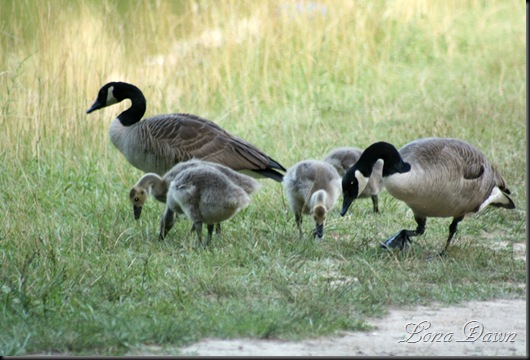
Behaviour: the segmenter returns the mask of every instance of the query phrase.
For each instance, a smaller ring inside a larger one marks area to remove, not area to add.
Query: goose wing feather
[[[270,168],[284,169],[277,163],[251,144],[230,134],[213,122],[194,115],[178,113],[180,114],[159,115],[148,118],[138,124],[136,129],[140,134],[139,138],[144,139],[145,152],[164,154],[163,158],[169,163],[168,168],[178,162],[196,158],[223,164],[235,170],[250,169],[262,170]]]

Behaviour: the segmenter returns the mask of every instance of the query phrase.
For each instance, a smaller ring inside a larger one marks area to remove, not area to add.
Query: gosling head
[[[137,185],[130,190],[130,195],[129,193],[130,200],[133,206],[134,217],[137,221],[140,218],[143,206],[148,197],[149,193],[147,189]]]
[[[324,225],[326,218],[327,211],[325,206],[323,205],[317,205],[313,210],[313,218],[315,222],[315,226],[314,235],[315,238],[322,239],[324,235]]]

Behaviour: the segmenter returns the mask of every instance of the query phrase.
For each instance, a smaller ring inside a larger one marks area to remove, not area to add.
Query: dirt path
[[[420,307],[413,310],[392,310],[388,316],[368,320],[377,328],[369,332],[348,332],[341,336],[328,337],[294,342],[271,340],[242,339],[232,340],[207,339],[182,349],[182,355],[192,356],[196,355],[203,356],[363,356],[367,355],[430,356],[527,356],[526,339],[526,300],[497,300],[484,302],[473,301],[463,306],[440,308],[436,306]],[[150,349],[149,353],[156,354],[156,349]],[[404,327],[410,324],[407,332]]]

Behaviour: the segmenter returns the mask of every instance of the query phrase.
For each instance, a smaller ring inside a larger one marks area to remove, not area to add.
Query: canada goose
[[[214,225],[229,219],[242,209],[246,208],[250,201],[250,197],[244,189],[233,182],[224,174],[216,168],[209,166],[195,166],[181,172],[171,181],[167,195],[166,209],[162,218],[170,217],[172,212],[182,210],[192,222],[200,244],[205,247],[210,243],[213,231]],[[170,221],[166,222],[161,221],[160,238],[164,238],[173,225]],[[206,244],[202,243],[202,223],[207,224],[208,234]],[[250,181],[255,181],[249,177]]]
[[[312,215],[315,222],[314,237],[322,238],[324,234],[324,226],[327,214],[335,204],[340,194],[340,186],[341,178],[335,168],[331,165],[323,161],[310,159],[299,162],[288,169],[284,177],[284,183],[285,191],[290,203],[291,208],[295,215],[295,220],[299,230],[300,238],[302,238],[302,215]]]
[[[111,124],[109,130],[111,141],[133,166],[147,173],[155,173],[161,176],[179,162],[195,158],[222,164],[234,170],[248,172],[253,177],[266,177],[281,182],[284,175],[276,170],[285,171],[284,167],[276,161],[248,142],[229,133],[213,122],[194,115],[179,113],[175,114],[157,115],[140,121],[145,113],[146,109],[146,100],[140,89],[131,84],[123,82],[111,82],[104,85],[99,91],[97,98],[91,107],[87,110],[87,114],[100,109],[117,103],[130,98],[131,106],[120,114]]]
[[[341,177],[345,175],[346,171],[354,164],[358,161],[362,153],[361,149],[353,147],[342,147],[332,150],[323,160],[334,166]],[[378,160],[374,166],[368,182],[364,190],[359,194],[358,198],[366,198],[370,197],[372,199],[373,207],[373,211],[377,213],[379,212],[378,201],[378,195],[384,187],[382,176],[383,160]]]
[[[181,172],[191,167],[200,166],[213,166],[224,174],[237,185],[241,187],[250,195],[260,188],[261,184],[250,177],[235,171],[221,164],[204,161],[196,159],[192,159],[177,164],[161,177],[154,173],[148,173],[142,176],[138,181],[131,189],[129,193],[129,197],[133,207],[133,211],[135,219],[140,219],[142,209],[147,199],[150,194],[160,202],[166,203],[166,199],[169,183]]]
[[[479,212],[489,205],[512,209],[516,206],[509,196],[510,192],[503,177],[492,165],[482,152],[472,145],[464,141],[450,138],[423,138],[408,143],[398,151],[393,145],[385,142],[378,142],[371,145],[364,151],[361,157],[346,173],[342,180],[343,200],[342,216],[344,216],[352,202],[366,186],[375,162],[379,159],[383,159],[383,178],[386,189],[394,197],[405,202],[413,212],[417,226],[416,230],[402,230],[380,245],[385,248],[397,248],[401,250],[411,242],[410,237],[424,234],[427,217],[454,217],[449,227],[449,235],[444,249],[440,255],[445,253],[457,229],[458,223],[466,216]]]

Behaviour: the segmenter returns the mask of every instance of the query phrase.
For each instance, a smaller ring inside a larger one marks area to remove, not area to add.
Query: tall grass
[[[521,1],[194,1],[5,1],[0,1],[0,264],[0,352],[3,356],[35,353],[106,354],[119,355],[148,343],[177,347],[203,337],[274,337],[291,339],[325,334],[344,329],[366,329],[365,316],[383,315],[390,306],[405,306],[433,302],[454,303],[472,299],[523,297],[526,289],[526,267],[516,248],[526,240],[526,127],[525,6]],[[310,218],[303,223],[308,238],[300,242],[281,185],[266,180],[249,208],[225,224],[223,236],[215,237],[210,251],[195,250],[195,238],[187,235],[189,224],[179,223],[164,242],[157,241],[157,226],[163,205],[150,200],[142,220],[134,222],[127,192],[141,175],[109,142],[108,123],[129,104],[119,104],[88,116],[84,113],[107,81],[127,81],[141,87],[148,101],[147,115],[185,111],[206,117],[259,147],[287,167],[305,158],[322,158],[335,146],[365,146],[382,139],[400,146],[418,137],[441,136],[462,138],[480,147],[506,177],[518,208],[513,211],[492,210],[462,223],[447,259],[428,260],[445,243],[449,219],[429,219],[426,233],[414,244],[412,253],[393,256],[379,250],[378,243],[402,228],[415,227],[409,209],[383,192],[379,215],[372,214],[369,202],[357,201],[344,219],[335,211],[327,224],[325,241],[316,244],[310,238]]]

